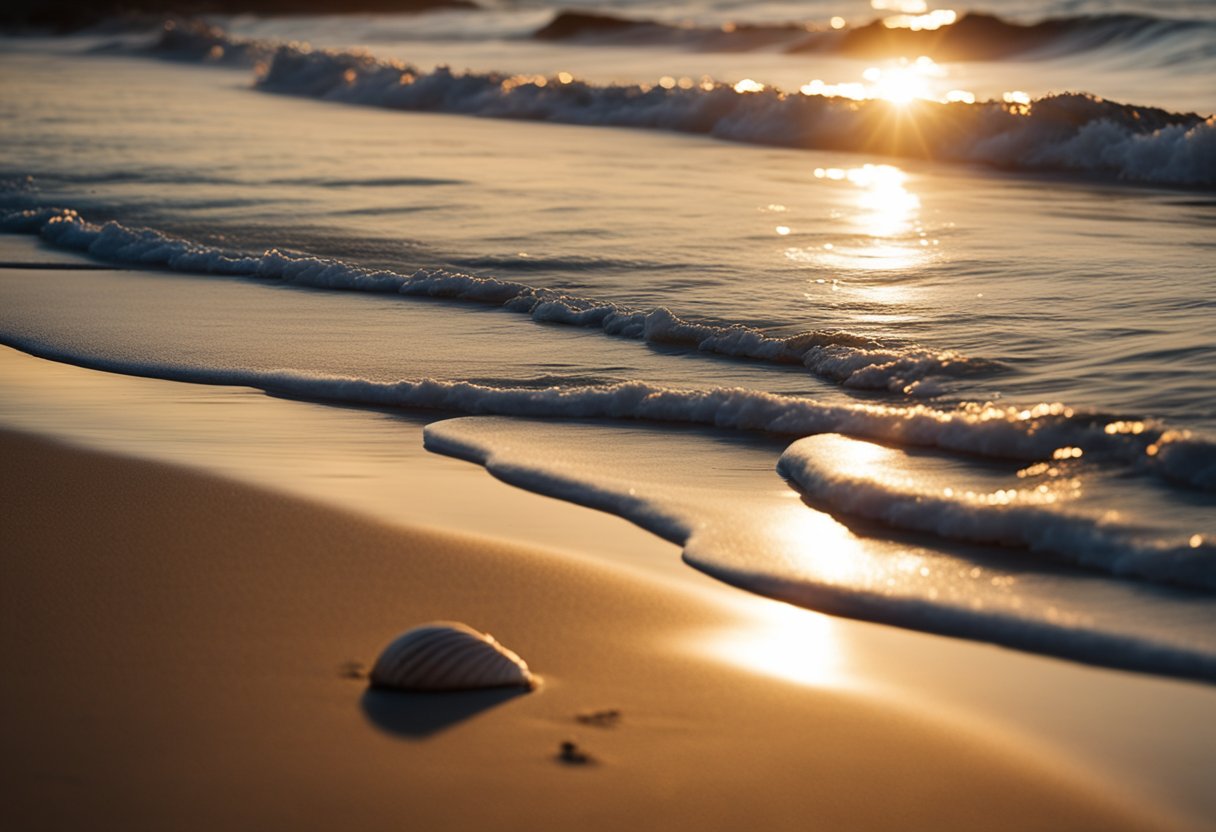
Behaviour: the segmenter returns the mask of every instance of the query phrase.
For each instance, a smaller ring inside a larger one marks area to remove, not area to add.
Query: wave
[[[609,43],[614,44],[676,46],[704,51],[738,52],[775,47],[792,47],[817,32],[813,27],[799,23],[769,24],[732,23],[721,26],[702,26],[691,24],[675,24],[653,19],[637,18],[578,10],[561,10],[546,24],[532,33],[534,39],[548,41],[576,41],[587,44]]]
[[[571,448],[542,427],[460,418],[429,423],[424,432],[426,449],[478,463],[497,478],[528,490],[616,514],[683,547],[683,561],[706,574],[750,592],[828,613],[975,640],[1113,667],[1211,680],[1216,679],[1216,655],[1209,641],[1195,635],[1210,632],[1212,609],[1205,594],[1137,582],[1097,581],[1067,569],[1055,571],[1049,582],[1035,580],[1039,566],[1018,567],[1001,558],[990,560],[875,540],[859,541],[838,551],[834,541],[789,535],[781,522],[752,505],[737,512],[718,502],[699,499],[666,482],[620,477],[596,464],[570,464],[570,453],[557,454],[564,462],[553,462],[550,443]],[[932,577],[908,567],[909,562],[932,563]]]
[[[259,90],[376,107],[588,125],[659,129],[700,134],[751,144],[867,152],[899,157],[984,164],[1018,172],[1057,172],[1124,181],[1207,189],[1216,187],[1216,118],[1116,103],[1090,95],[1071,93],[1048,96],[1026,104],[863,101],[765,88],[743,89],[708,81],[687,88],[640,85],[596,86],[562,74],[555,77],[453,72],[444,66],[427,73],[397,61],[379,60],[365,52],[316,51],[304,46],[234,40],[206,26],[173,26],[154,50],[156,55],[223,62],[234,48],[240,60],[257,63]]]
[[[973,12],[943,18],[954,22],[931,21],[932,28],[916,26],[902,16],[874,20],[868,24],[837,29],[798,23],[770,24],[731,23],[721,26],[699,26],[573,10],[559,11],[549,23],[532,33],[535,39],[547,41],[574,41],[585,44],[653,44],[705,51],[735,52],[778,48],[789,53],[827,53],[874,59],[924,56],[943,61],[999,60],[1017,56],[1041,56],[1070,54],[1106,48],[1159,46],[1181,36],[1196,35],[1210,39],[1216,27],[1211,21],[1168,19],[1136,14],[1105,14],[1050,18],[1027,24],[1005,20],[995,15]]]
[[[1174,540],[1150,529],[1127,526],[1112,518],[1074,511],[1058,504],[1055,493],[1037,489],[1003,489],[989,494],[950,488],[930,489],[913,483],[882,478],[881,470],[861,466],[852,471],[839,454],[827,453],[819,437],[794,442],[781,456],[777,469],[814,503],[836,513],[876,521],[897,529],[927,533],[951,540],[1021,548],[1065,562],[1116,575],[1207,590],[1216,590],[1216,544],[1200,535]]]
[[[681,389],[635,381],[606,384],[488,384],[427,378],[394,382],[285,372],[190,369],[124,362],[57,351],[38,342],[9,341],[11,345],[34,354],[108,371],[201,383],[248,386],[296,398],[362,405],[433,409],[464,413],[546,418],[607,418],[679,423],[802,437],[830,432],[899,445],[935,448],[985,457],[1033,462],[1051,459],[1058,448],[1076,448],[1117,465],[1146,471],[1196,489],[1216,490],[1216,441],[1146,421],[1119,420],[1103,414],[1080,412],[1059,403],[1042,403],[1026,409],[989,403],[965,403],[949,409],[922,404],[832,403],[744,388]],[[310,286],[414,293],[442,297],[508,300],[516,296],[514,285],[465,275],[419,273],[409,278],[386,272],[368,272],[332,262],[298,258],[272,251],[261,257],[247,257],[185,244],[151,231],[134,232],[113,224],[91,228],[72,216],[59,214],[43,225],[45,238],[54,244],[120,254],[124,261],[218,274],[270,277]],[[633,337],[654,337],[643,314]],[[17,230],[18,224],[0,220],[0,229]],[[658,309],[661,319],[669,324],[675,316]]]
[[[924,55],[950,61],[995,60],[1018,56],[1062,56],[1115,47],[1123,49],[1170,46],[1173,40],[1193,35],[1201,42],[1210,43],[1216,27],[1211,21],[1162,18],[1139,14],[1101,14],[1050,18],[1027,24],[1012,22],[993,15],[972,12],[963,15],[954,22],[935,29],[891,26],[887,20],[873,22],[866,26],[843,30],[835,51],[859,57],[917,56]],[[1184,48],[1195,41],[1180,42]]]
[[[83,252],[110,262],[166,268],[175,271],[255,277],[315,288],[394,293],[488,304],[531,317],[532,321],[598,329],[607,335],[691,348],[715,355],[785,365],[801,365],[818,376],[850,388],[923,394],[938,389],[942,380],[994,372],[1002,368],[996,362],[916,345],[893,345],[842,331],[811,331],[789,336],[774,336],[740,323],[719,324],[685,320],[667,308],[639,309],[517,282],[433,268],[402,274],[386,270],[370,270],[340,261],[273,249],[257,255],[199,244],[145,228],[131,228],[116,222],[94,225],[71,209],[41,208],[0,214],[0,230],[40,234],[50,245]]]
[[[251,67],[270,57],[279,46],[277,42],[243,38],[231,36],[221,27],[210,25],[199,19],[180,19],[171,18],[164,21],[158,38],[150,48],[151,53],[162,58],[187,62],[201,62],[242,67]],[[128,48],[124,42],[96,47],[99,52],[125,52]]]

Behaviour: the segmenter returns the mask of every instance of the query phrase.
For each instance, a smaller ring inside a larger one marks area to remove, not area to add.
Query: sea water
[[[220,18],[102,26],[70,36],[4,39],[0,227],[107,269],[0,269],[0,338],[35,354],[117,372],[250,387],[308,400],[467,414],[427,428],[428,448],[481,462],[515,484],[616,512],[682,545],[689,564],[742,588],[826,611],[1108,665],[1212,680],[1216,675],[1216,330],[1212,329],[1216,158],[1216,15],[1208,3],[1016,3],[994,16],[904,4],[616,4],[580,18],[537,3],[399,17]]]

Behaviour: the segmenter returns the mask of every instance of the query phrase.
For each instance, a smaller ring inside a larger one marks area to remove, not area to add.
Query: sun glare
[[[922,14],[928,11],[928,7],[924,0],[871,0],[870,4],[873,9],[877,11],[890,11],[908,14]]]
[[[793,262],[825,266],[837,271],[864,272],[902,270],[924,262],[940,241],[930,237],[920,221],[921,200],[906,187],[908,177],[901,169],[890,165],[867,164],[851,168],[816,168],[813,173],[817,179],[851,185],[853,189],[844,199],[847,208],[839,213],[848,226],[847,239],[825,243],[813,249],[793,248],[786,251],[786,257]],[[900,292],[891,292],[871,298],[880,302],[894,302],[904,299]]]
[[[973,104],[977,101],[974,93],[964,90],[955,89],[948,91],[944,97],[945,103],[960,103]]]
[[[930,31],[954,24],[958,18],[956,11],[945,9],[941,9],[922,14],[911,15],[907,14],[897,15],[883,19],[883,24],[886,28],[897,29],[908,29],[914,31]]]
[[[901,67],[885,70],[872,67],[862,77],[871,82],[874,97],[898,104],[906,104],[916,99],[929,98],[928,86],[925,78],[912,69]]]
[[[883,100],[903,107],[917,100],[975,103],[975,95],[968,91],[955,89],[944,92],[934,91],[935,82],[948,76],[948,71],[927,56],[921,56],[913,61],[903,59],[880,66],[871,66],[864,70],[861,81],[829,84],[818,78],[799,87],[802,95],[846,98],[853,100]]]
[[[886,28],[903,28],[915,31],[934,30],[955,23],[958,17],[955,11],[947,9],[931,10],[925,0],[871,0],[870,5],[876,11],[897,13],[882,20]]]

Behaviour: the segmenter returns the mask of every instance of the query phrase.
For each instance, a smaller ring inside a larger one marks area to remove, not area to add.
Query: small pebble
[[[592,762],[591,756],[579,748],[576,743],[569,741],[565,741],[561,743],[558,759],[562,763],[570,765],[586,765]]]

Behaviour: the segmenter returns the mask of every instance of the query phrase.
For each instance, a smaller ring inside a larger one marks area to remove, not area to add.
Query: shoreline
[[[509,829],[577,823],[583,828],[616,828],[627,822],[653,828],[695,822],[708,828],[801,828],[810,819],[846,830],[931,825],[937,828],[1141,828],[1158,825],[1021,748],[857,695],[768,680],[674,647],[701,629],[728,625],[721,607],[693,594],[597,564],[488,540],[389,527],[302,500],[184,469],[72,448],[3,430],[3,499],[15,518],[3,589],[3,656],[14,673],[6,694],[4,781],[23,784],[3,811],[20,827],[69,825],[188,828],[292,823],[301,828],[398,826],[404,816],[429,828],[492,824]],[[428,700],[422,707],[367,692],[347,663],[369,664],[378,648],[408,626],[439,618],[466,620],[517,650],[546,681],[540,691],[506,701],[475,703],[454,718]],[[553,759],[563,741],[579,742],[600,764],[573,768]],[[578,716],[603,709],[620,710],[620,725],[607,729],[578,722]]]
[[[585,566],[711,607],[715,625],[682,635],[674,649],[748,676],[750,685],[796,685],[797,690],[865,698],[877,707],[974,735],[1086,784],[1083,790],[1112,794],[1170,828],[1210,828],[1212,799],[1203,774],[1211,760],[1211,731],[1205,719],[1216,696],[1209,686],[1099,669],[965,641],[830,617],[765,599],[726,586],[682,564],[676,548],[616,517],[505,485],[477,466],[425,452],[421,446],[422,422],[409,416],[277,399],[255,391],[114,375],[49,361],[4,348],[0,352],[0,427],[37,434],[78,448],[161,465],[168,464],[249,487],[410,532],[461,531],[460,538],[481,545],[545,552],[576,569]],[[482,624],[531,661],[525,647]],[[383,640],[420,621],[396,621]]]

